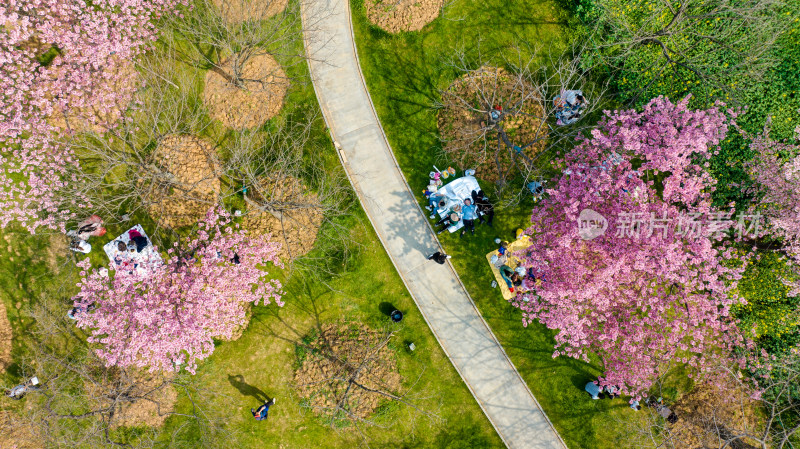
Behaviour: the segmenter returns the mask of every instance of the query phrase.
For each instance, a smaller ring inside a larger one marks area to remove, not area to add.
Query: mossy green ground
[[[568,44],[568,16],[556,2],[543,0],[502,1],[455,1],[444,8],[444,15],[418,33],[389,34],[369,24],[365,18],[362,0],[351,0],[356,38],[361,67],[383,127],[406,178],[422,204],[422,193],[434,164],[443,169],[450,162],[438,157],[440,147],[434,106],[440,89],[446,88],[456,77],[456,73],[444,63],[459,50],[465,51],[469,60],[481,53],[484,59],[502,65],[502,57],[510,46],[517,44],[537,52],[533,56],[545,63],[549,54],[556,54]],[[626,426],[639,415],[628,407],[627,399],[593,401],[583,390],[585,384],[601,374],[601,366],[595,359],[590,363],[563,357],[553,359],[553,332],[536,323],[523,328],[521,314],[502,298],[499,290],[490,288],[493,277],[484,255],[497,247],[493,239],[513,240],[515,229],[528,227],[532,202],[510,209],[498,210],[493,227],[478,225],[474,236],[443,233],[440,239],[473,300],[545,411],[569,447],[590,449],[624,447],[628,436]],[[492,186],[483,184],[488,193]]]

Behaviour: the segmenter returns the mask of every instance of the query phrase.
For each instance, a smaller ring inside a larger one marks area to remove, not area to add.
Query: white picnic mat
[[[111,263],[108,269],[113,269],[129,267],[140,272],[146,271],[150,268],[156,267],[162,265],[163,261],[160,255],[155,249],[149,237],[140,225],[138,224],[121,235],[104,245],[103,249],[107,255]],[[133,229],[137,230],[142,236],[148,239],[149,244],[140,252],[119,252],[117,245],[117,241],[122,241],[127,245],[130,241],[129,231]],[[122,262],[118,264],[116,260],[119,257]]]
[[[472,199],[471,194],[473,190],[480,190],[480,187],[475,177],[471,176],[463,176],[447,184],[438,190],[438,192],[444,194],[446,198],[446,203],[444,207],[436,210],[437,214],[442,218],[446,216],[451,207],[457,204],[463,205],[464,199]],[[460,219],[456,225],[452,225],[447,229],[450,233],[454,232],[463,227],[463,221]]]

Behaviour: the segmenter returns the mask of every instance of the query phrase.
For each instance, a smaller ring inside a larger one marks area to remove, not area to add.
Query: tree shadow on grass
[[[321,334],[323,323],[330,321],[322,318],[328,308],[323,298],[327,295],[337,292],[325,286],[320,287],[301,274],[292,278],[291,284],[285,288],[293,293],[292,301],[288,302],[286,307],[290,307],[303,318],[311,319],[311,328],[296,323],[303,323],[307,320],[287,317],[282,308],[267,308],[254,317],[253,321],[258,324],[258,333],[285,341],[294,345],[304,345],[303,340],[315,328],[317,334]]]

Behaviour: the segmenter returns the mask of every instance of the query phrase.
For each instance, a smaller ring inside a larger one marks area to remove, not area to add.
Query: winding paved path
[[[534,448],[562,448],[566,447],[478,311],[450,264],[441,265],[426,260],[426,256],[438,248],[438,242],[399,168],[381,127],[361,73],[354,41],[348,0],[304,0],[303,14],[307,49],[311,59],[309,64],[317,97],[347,173],[375,230],[423,316],[444,350],[506,445],[511,449]]]

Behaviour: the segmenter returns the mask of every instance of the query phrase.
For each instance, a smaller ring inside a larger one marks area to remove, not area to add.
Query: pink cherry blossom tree
[[[88,259],[82,262],[80,292],[74,299],[76,307],[85,311],[77,315],[77,326],[91,330],[90,342],[98,344],[97,354],[110,366],[148,366],[151,370],[178,371],[181,365],[194,374],[198,361],[209,357],[214,349],[213,338],[229,338],[237,327],[245,324],[245,304],[268,304],[273,301],[282,306],[280,284],[277,280],[266,280],[265,263],[283,267],[278,257],[279,244],[268,241],[269,235],[249,238],[243,230],[230,226],[230,218],[224,211],[211,209],[194,234],[167,251],[168,258],[160,265],[152,264],[143,269],[121,269],[111,274],[101,268],[89,269]]]
[[[712,208],[710,196],[715,182],[705,169],[711,154],[725,136],[735,111],[724,111],[721,104],[707,110],[688,110],[688,97],[676,104],[661,96],[649,102],[641,113],[633,110],[607,112],[597,128],[564,158],[564,173],[544,201],[534,209],[528,233],[534,244],[520,255],[541,283],[527,277],[526,286],[536,290],[518,295],[511,302],[522,311],[525,326],[536,319],[551,329],[557,329],[554,357],[562,355],[588,360],[590,352],[599,355],[605,368],[600,384],[618,386],[626,393],[637,395],[644,393],[668,361],[684,362],[703,373],[709,362],[742,341],[730,313],[730,306],[742,300],[732,291],[744,268],[734,248],[722,240],[731,223],[715,219],[725,212]],[[579,218],[585,218],[588,209],[607,219],[607,229],[598,224],[593,235],[585,228],[579,232]]]
[[[135,90],[139,88],[133,64],[158,35],[153,22],[162,14],[173,12],[179,0],[97,0],[88,4],[82,0],[6,0],[0,6],[0,93],[0,226],[6,227],[12,220],[21,223],[32,232],[41,227],[55,229],[62,227],[65,220],[74,217],[75,207],[86,206],[84,198],[59,198],[59,191],[67,182],[75,182],[79,174],[77,157],[69,146],[57,143],[57,135],[77,131],[72,126],[109,126],[119,116],[112,111],[124,110]]]
[[[771,123],[769,119],[761,135],[748,136],[751,141],[750,148],[754,153],[754,159],[746,165],[753,182],[756,199],[751,207],[751,213],[757,213],[765,218],[764,225],[760,229],[757,237],[772,239],[780,244],[775,247],[789,257],[796,270],[800,261],[800,187],[800,145],[786,141],[775,141],[769,137]],[[800,284],[786,280],[787,285],[792,288],[790,295],[800,294]],[[797,129],[797,139],[800,140],[800,125]]]

